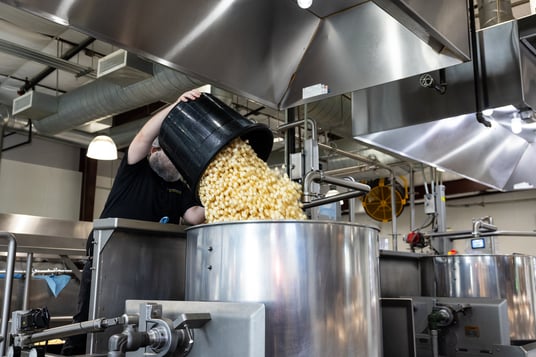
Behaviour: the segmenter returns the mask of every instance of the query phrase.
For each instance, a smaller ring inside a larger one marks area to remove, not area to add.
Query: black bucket
[[[196,192],[199,181],[206,168],[218,152],[234,139],[240,137],[244,140],[248,140],[258,157],[266,161],[271,152],[273,141],[273,134],[269,127],[263,124],[256,123],[244,117],[217,98],[210,94],[202,93],[201,97],[192,101],[178,103],[169,113],[162,123],[159,136],[159,144],[184,178],[192,190]]]

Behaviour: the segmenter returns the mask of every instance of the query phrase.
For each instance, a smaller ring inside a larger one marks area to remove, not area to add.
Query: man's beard
[[[162,149],[158,151],[154,152],[149,156],[149,163],[152,169],[164,180],[168,182],[174,182],[179,180],[184,181],[181,175],[173,164],[167,156]]]

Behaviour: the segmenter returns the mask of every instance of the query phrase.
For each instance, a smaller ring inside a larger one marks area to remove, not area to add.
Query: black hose
[[[481,78],[480,73],[480,60],[478,54],[478,47],[477,42],[476,27],[474,5],[474,0],[470,0],[469,3],[470,26],[471,44],[472,59],[474,80],[474,89],[476,112],[476,117],[477,121],[487,127],[491,127],[491,123],[483,117],[482,110],[482,106],[480,94],[480,82]]]

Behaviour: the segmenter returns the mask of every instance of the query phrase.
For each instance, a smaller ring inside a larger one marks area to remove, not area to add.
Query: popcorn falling
[[[299,184],[290,180],[286,174],[270,169],[266,163],[258,157],[250,145],[238,137],[216,155],[205,171],[200,181],[199,188],[199,196],[204,207],[207,223],[230,221],[255,220],[306,219],[300,200],[302,190]]]

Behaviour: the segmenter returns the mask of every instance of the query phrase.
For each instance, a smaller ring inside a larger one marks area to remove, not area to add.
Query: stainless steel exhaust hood
[[[536,185],[536,152],[534,114],[536,101],[536,16],[529,16],[483,29],[477,33],[479,72],[475,77],[471,62],[461,64],[437,71],[366,89],[352,92],[352,111],[353,137],[357,140],[381,149],[455,173],[498,190],[530,187]],[[477,105],[475,93],[478,93],[484,114],[481,118],[492,127],[483,126],[476,118]],[[524,129],[519,135],[512,132],[511,124],[514,117],[514,121],[521,122]],[[477,83],[479,90],[475,91],[475,78]]]
[[[0,0],[5,3],[68,26],[179,71],[191,77],[254,100],[273,108],[283,109],[318,100],[319,97],[303,98],[303,89],[318,84],[328,85],[329,93],[320,98],[341,94],[461,63],[470,60],[467,0],[341,0],[315,1],[309,10],[300,9],[294,0],[224,0],[212,1],[158,0],[152,1],[64,0]]]

